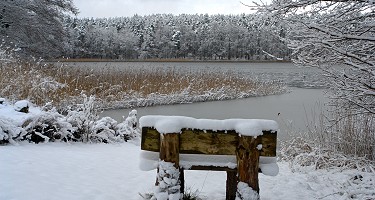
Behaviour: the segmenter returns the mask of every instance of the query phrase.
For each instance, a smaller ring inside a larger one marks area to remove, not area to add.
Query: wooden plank
[[[265,131],[263,131],[263,135],[260,137],[262,146],[262,148],[260,152],[260,156],[271,157],[276,157],[277,143],[277,132]]]
[[[181,153],[188,154],[198,154],[221,155],[234,155],[238,138],[238,134],[234,131],[216,131],[218,132],[187,129],[183,129],[180,139],[180,149]]]
[[[183,129],[180,138],[180,153],[185,154],[198,154],[221,155],[236,155],[236,147],[238,143],[238,134],[234,131],[221,131],[201,130]],[[159,152],[160,146],[160,135],[156,129],[148,127],[142,127],[142,134],[141,149],[144,150],[156,152]],[[275,157],[276,155],[276,150],[277,132],[263,131],[263,135],[256,138],[260,138],[262,145],[262,149],[260,152],[260,156]]]
[[[198,165],[194,165],[189,168],[184,170],[198,170],[215,171],[232,171],[237,172],[237,168],[222,167],[214,166],[206,166]],[[262,173],[261,169],[259,168],[258,172],[261,173]]]
[[[143,127],[142,129],[141,144],[141,149],[144,150],[156,152],[159,152],[160,148],[160,133],[158,133],[156,129],[147,127]]]
[[[196,165],[192,166],[188,169],[186,170],[201,170],[216,171],[232,171],[237,172],[237,170],[235,167],[234,169],[227,167],[210,166],[205,166]]]

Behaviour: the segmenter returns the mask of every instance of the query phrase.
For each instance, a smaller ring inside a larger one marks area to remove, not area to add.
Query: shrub
[[[22,113],[22,118],[14,119],[19,121],[12,121],[7,118],[10,116],[0,115],[0,144],[14,143],[25,140],[33,143],[63,141],[67,142],[71,141],[76,142],[101,142],[105,143],[116,142],[120,142],[130,140],[137,140],[140,134],[140,131],[137,125],[136,110],[130,112],[128,117],[123,122],[119,123],[110,117],[106,117],[99,119],[95,106],[95,98],[84,96],[84,100],[83,104],[73,106],[76,108],[68,111],[66,116],[59,113],[50,103],[41,108],[36,108],[31,104],[33,110],[29,113]],[[12,105],[5,105],[1,104],[0,109],[4,109],[6,115],[18,115],[18,111],[14,110]]]
[[[18,139],[17,138],[25,136],[28,133],[22,128],[17,126],[12,122],[6,119],[1,119],[0,117],[0,144],[5,144],[10,143],[14,144],[17,143],[14,141]]]
[[[55,108],[51,107],[48,103],[42,110],[42,112],[36,115],[27,121],[23,124],[24,128],[27,133],[23,137],[21,140],[27,140],[36,143],[42,142],[67,141],[75,140],[72,133],[75,132],[76,128],[72,126],[72,124],[68,122],[65,117],[57,112]]]
[[[108,143],[112,141],[115,142],[120,140],[118,136],[117,138],[116,132],[117,128],[117,121],[109,117],[105,117],[103,118],[98,120],[93,123],[93,126],[90,134],[89,135],[89,140],[92,142],[99,142]]]
[[[129,114],[125,121],[117,125],[116,130],[117,128],[117,135],[118,135],[126,141],[129,140],[133,139],[140,138],[140,133],[141,131],[139,130],[137,116],[137,112],[136,110],[132,110]]]

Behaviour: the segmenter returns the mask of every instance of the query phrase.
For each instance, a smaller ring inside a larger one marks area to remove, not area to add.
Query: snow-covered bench
[[[183,170],[214,170],[227,172],[227,190],[226,199],[235,199],[237,190],[237,196],[244,199],[249,195],[253,195],[255,199],[259,198],[259,194],[258,172],[268,175],[275,176],[278,172],[278,167],[276,163],[276,145],[278,125],[274,120],[244,119],[210,120],[211,119],[196,119],[188,117],[178,116],[145,116],[140,118],[140,123],[142,130],[141,152],[142,161],[140,165],[141,169],[148,170],[158,168],[157,189],[154,196],[158,199],[179,199],[184,191],[184,175]]]

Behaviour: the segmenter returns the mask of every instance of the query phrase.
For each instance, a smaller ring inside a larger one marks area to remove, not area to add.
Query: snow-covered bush
[[[71,141],[76,142],[101,142],[105,143],[116,142],[121,142],[131,140],[137,140],[140,134],[140,131],[137,125],[136,110],[131,111],[126,119],[120,123],[110,117],[106,117],[99,119],[95,106],[94,97],[90,97],[84,96],[84,100],[83,104],[77,105],[76,109],[68,111],[67,115],[60,114],[50,102],[41,108],[35,107],[29,101],[22,101],[13,105],[6,103],[0,104],[0,144],[13,143],[24,140],[35,143],[61,141],[67,142]],[[26,105],[30,108],[30,112],[17,112]]]
[[[90,135],[92,132],[94,123],[99,118],[94,104],[95,98],[94,96],[87,97],[86,95],[83,95],[83,104],[79,104],[75,110],[68,111],[67,117],[67,121],[72,124],[72,126],[76,128],[75,132],[73,134],[74,138],[80,141],[86,142],[90,141]]]
[[[116,136],[117,125],[117,121],[109,117],[104,117],[94,122],[91,132],[89,135],[89,140],[92,142],[101,142],[106,143],[120,141],[120,138]]]
[[[107,143],[111,142],[126,141],[138,138],[140,134],[139,129],[137,125],[137,110],[132,110],[127,117],[124,122],[119,123],[115,120],[109,117],[105,117],[99,120],[98,111],[95,105],[95,97],[92,96],[88,97],[84,95],[83,96],[84,101],[83,104],[78,105],[76,109],[68,112],[67,117],[67,121],[72,124],[72,126],[76,128],[73,134],[74,138],[79,141],[88,142],[102,142]]]
[[[118,135],[126,141],[128,140],[135,139],[140,137],[140,133],[141,131],[139,130],[137,116],[137,112],[136,110],[132,110],[127,117],[124,122],[118,124],[116,128],[117,130],[116,134]]]
[[[51,110],[42,112],[32,118],[24,129],[28,133],[21,140],[27,140],[36,143],[42,142],[57,141],[68,141],[75,140],[72,133],[77,129],[67,122],[65,117],[57,112],[56,112],[55,108]]]
[[[8,143],[15,144],[15,140],[17,140],[17,138],[23,137],[25,134],[26,136],[26,131],[22,128],[21,127],[17,127],[14,123],[9,120],[4,119],[0,118],[0,144],[4,144]]]

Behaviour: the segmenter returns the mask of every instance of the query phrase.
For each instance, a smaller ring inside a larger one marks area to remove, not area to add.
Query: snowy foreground
[[[139,167],[140,147],[132,143],[107,144],[59,143],[31,144],[27,143],[21,143],[17,146],[0,146],[0,200],[7,200],[124,200],[141,199],[139,193],[143,194],[153,191],[156,174],[156,170],[148,171],[141,171]],[[341,171],[337,170],[317,170],[303,170],[306,172],[291,172],[287,163],[279,162],[280,172],[276,177],[260,175],[260,195],[262,200],[281,199],[351,199],[372,199],[373,192],[371,188],[375,188],[375,174],[361,172],[354,170]],[[186,171],[185,177],[187,190],[198,191],[199,197],[203,199],[216,200],[225,199],[225,184],[226,176],[225,172],[201,171]]]

